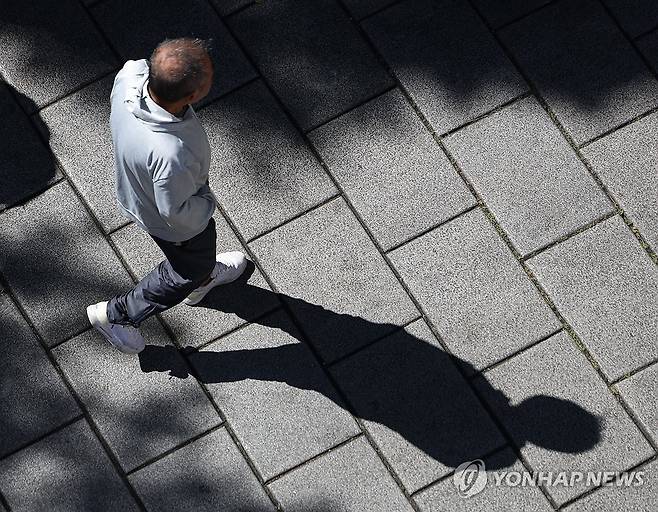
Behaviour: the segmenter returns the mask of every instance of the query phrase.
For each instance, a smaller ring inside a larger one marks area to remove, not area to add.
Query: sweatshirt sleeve
[[[213,198],[208,187],[208,192],[205,191],[205,186],[198,190],[191,175],[187,172],[174,172],[153,181],[155,202],[162,218],[174,229],[186,229],[204,226],[213,214],[215,206]]]

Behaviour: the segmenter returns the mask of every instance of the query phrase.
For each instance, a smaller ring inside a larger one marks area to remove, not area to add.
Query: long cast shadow
[[[443,351],[438,345],[412,334],[413,328],[401,330],[395,326],[385,326],[397,331],[332,366],[330,370],[350,403],[346,406],[340,398],[325,386],[318,386],[318,379],[298,362],[308,360],[306,341],[285,314],[269,314],[254,321],[264,326],[284,331],[302,342],[271,348],[215,352],[192,350],[193,376],[203,383],[227,382],[248,379],[284,382],[291,386],[322,393],[341,407],[347,407],[360,418],[378,423],[397,433],[414,446],[446,466],[455,467],[482,450],[491,449],[497,434],[455,364],[470,374],[474,370],[469,363]],[[515,440],[520,447],[528,442],[551,450],[569,453],[579,453],[589,450],[600,441],[600,419],[572,401],[541,395],[533,396],[515,405],[499,390],[490,385],[485,378],[480,378],[480,392],[499,417],[504,417],[515,426]],[[339,326],[343,336],[366,330],[381,332],[382,325],[369,322],[361,318],[335,312],[297,298],[248,285],[248,273],[240,281],[212,291],[200,305],[249,319],[254,318],[253,307],[275,295],[287,303],[295,316],[312,312],[315,318],[325,318],[329,325]],[[168,371],[173,377],[186,378],[189,374],[188,367],[182,363],[175,348],[149,345],[139,356],[142,371]],[[516,460],[497,456],[498,465],[490,469],[510,467]]]

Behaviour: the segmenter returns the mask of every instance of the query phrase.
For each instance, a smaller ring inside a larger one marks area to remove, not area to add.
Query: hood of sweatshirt
[[[149,68],[147,60],[130,61],[131,72],[124,75],[126,82],[123,87],[124,95],[123,102],[128,111],[149,126],[152,131],[172,131],[185,130],[187,126],[195,117],[192,107],[188,106],[182,118],[176,117],[153,101],[148,92],[148,84]]]

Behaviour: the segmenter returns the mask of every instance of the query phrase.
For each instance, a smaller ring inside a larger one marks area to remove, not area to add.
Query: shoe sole
[[[87,315],[90,323],[97,331],[101,333],[112,346],[123,353],[130,354],[137,354],[142,350],[133,349],[129,347],[122,345],[117,345],[114,341],[114,339],[111,335],[103,326],[101,321],[95,311],[96,305],[91,305],[87,307]]]
[[[241,272],[232,279],[224,282],[213,287],[209,289],[199,298],[193,301],[189,300],[186,298],[183,302],[187,305],[192,306],[197,304],[202,301],[209,292],[218,286],[221,286],[233,282],[239,278],[243,274],[246,269],[249,261],[245,260]]]

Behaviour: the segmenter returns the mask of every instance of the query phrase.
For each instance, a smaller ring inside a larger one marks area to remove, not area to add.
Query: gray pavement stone
[[[658,71],[658,31],[656,31],[639,40],[636,43],[638,47],[647,60],[648,60],[654,71]]]
[[[287,474],[269,485],[271,489],[286,511],[295,512],[321,511],[342,512],[378,512],[384,510],[392,512],[413,510],[371,447],[364,438],[360,437]]]
[[[9,297],[3,294],[0,298],[0,349],[2,356],[0,363],[0,409],[3,413],[0,416],[0,457],[43,435],[81,413],[71,395],[51,364],[36,338]]]
[[[463,462],[488,452],[504,444],[504,440],[454,365],[451,356],[445,353],[423,321],[418,320],[403,330],[393,334],[338,363],[330,368],[338,384],[371,434],[375,442],[406,488],[411,493],[446,474]]]
[[[95,83],[41,111],[40,114],[50,134],[50,146],[69,177],[86,201],[106,232],[115,229],[128,221],[119,212],[116,202],[113,147],[109,124],[110,108],[109,98],[115,76],[111,76],[99,82]]]
[[[210,173],[210,184],[218,199],[245,238],[249,239],[279,224],[337,193],[336,189],[297,131],[290,123],[262,83],[258,81],[249,85],[204,109],[199,115],[208,133],[213,156]]]
[[[476,383],[481,394],[508,432],[534,471],[573,471],[623,471],[648,458],[653,452],[650,446],[593,368],[566,333],[561,332],[485,373]],[[559,484],[547,487],[547,491],[559,506],[586,490],[585,482],[566,487]],[[501,391],[493,392],[494,387]]]
[[[0,462],[0,487],[12,510],[24,512],[41,512],[45,511],[74,512],[83,510],[91,512],[130,511],[139,510],[129,492],[112,466],[100,443],[94,436],[87,424],[81,420]]]
[[[391,260],[405,282],[424,309],[453,353],[479,370],[550,334],[561,325],[531,283],[512,254],[481,211],[477,208],[391,252]]]
[[[654,250],[658,250],[658,172],[647,172],[658,167],[658,153],[655,149],[655,141],[658,136],[658,115],[654,114],[629,125],[603,138],[584,149],[584,154],[602,180],[628,216],[637,227]]]
[[[201,351],[191,355],[190,360],[200,381],[205,383],[234,430],[241,443],[266,480],[322,452],[359,432],[357,424],[347,412],[327,378],[307,347],[299,341],[301,337],[285,313],[279,311],[265,317],[256,323],[230,334]]]
[[[385,250],[451,217],[475,204],[475,200],[436,143],[398,89],[383,95],[312,132],[309,137],[323,159],[375,236]]]
[[[370,18],[362,24],[394,72],[437,132],[442,133],[458,126],[484,113],[527,90],[527,86],[515,70],[477,15],[466,3],[454,0],[435,2],[428,0],[416,0],[408,2],[402,2]]]
[[[165,457],[130,476],[130,480],[143,500],[148,510],[154,511],[173,510],[179,511],[210,512],[218,511],[227,512],[257,512],[274,511],[274,507],[225,429],[222,428],[203,437]]]
[[[391,331],[418,316],[418,312],[344,201],[339,198],[281,227],[249,244],[262,266],[291,308],[309,339],[319,352],[324,361],[331,361]]]
[[[503,466],[505,471],[522,472],[526,470],[509,447],[483,459],[487,473],[487,484],[484,490],[467,498],[461,497],[451,477],[446,479],[413,497],[422,512],[442,512],[446,510],[454,511],[519,510],[530,512],[548,512],[554,510],[539,488],[535,487],[507,486],[503,484],[497,486],[493,468],[500,474],[498,470]]]
[[[81,85],[90,82],[117,67],[117,62],[79,3],[75,1],[41,0],[38,8],[25,8],[25,3],[20,0],[8,0],[3,2],[2,13],[2,27],[0,31],[0,69],[5,79],[26,97],[23,103],[30,113]]]
[[[313,2],[259,2],[231,17],[228,22],[276,93],[304,129],[308,129],[344,111],[392,85],[393,81],[380,65],[341,7],[333,1],[322,0]]]
[[[220,418],[203,392],[194,379],[172,379],[169,375],[152,370],[152,366],[156,362],[151,353],[167,354],[173,368],[184,372],[185,364],[174,347],[168,344],[170,340],[156,319],[152,318],[143,323],[140,329],[147,342],[147,348],[137,357],[120,353],[93,329],[55,348],[53,354],[88,410],[92,418],[117,457],[122,467],[128,471],[192,437],[220,423]],[[171,375],[178,373],[172,369]]]
[[[542,247],[613,210],[613,206],[589,174],[570,146],[534,98],[526,98],[459,131],[445,141],[448,148],[521,254],[525,254]]]
[[[503,40],[556,114],[558,118],[577,143],[581,143],[658,105],[658,84],[629,44],[598,2],[591,0],[578,0],[570,2],[557,2],[518,22],[504,28],[500,33]]]
[[[624,401],[637,416],[646,430],[651,436],[654,442],[658,444],[658,410],[655,405],[658,401],[658,365],[654,364],[629,378],[618,383],[617,386]]]
[[[553,247],[528,261],[529,266],[557,307],[591,352],[608,379],[613,380],[658,358],[658,277],[655,266],[620,217],[613,217],[564,242]]]
[[[644,472],[642,485],[623,486],[609,485],[601,488],[564,509],[568,512],[615,511],[654,512],[658,507],[658,462],[655,461],[637,469]],[[633,482],[637,483],[639,477],[635,475]]]
[[[0,153],[3,157],[0,161],[0,209],[4,209],[52,183],[61,176],[51,155],[39,138],[35,130],[10,93],[10,86],[0,82],[0,117],[4,120],[0,126]],[[15,90],[16,96],[29,100]]]
[[[211,6],[205,0],[186,0],[183,4],[175,0],[145,0],[135,3],[128,0],[109,0],[100,3],[91,8],[91,12],[121,56],[126,60],[130,59],[134,60],[149,58],[156,45],[166,38],[188,37],[211,38],[213,49],[211,53],[215,72],[213,85],[209,94],[201,103],[205,104],[249,80],[255,76],[255,72]]]
[[[550,2],[550,0],[473,0],[476,6],[482,14],[494,28],[512,21]]]
[[[269,289],[260,271],[256,270],[252,274],[248,271],[236,282],[218,287],[211,291],[197,307],[191,307],[181,304],[162,313],[162,318],[171,329],[178,342],[184,346],[197,346],[210,341],[256,317],[278,307],[280,303],[275,295],[264,291]],[[149,235],[133,223],[110,235],[129,267],[140,279],[146,275],[164,259],[164,255],[155,242]],[[214,217],[216,222],[217,236],[217,253],[237,250],[245,251],[226,222],[217,211]]]
[[[604,0],[604,2],[625,31],[632,37],[638,36],[642,33],[654,28],[658,25],[658,4],[651,0]]]
[[[37,329],[48,344],[54,344],[76,334],[85,328],[90,327],[86,313],[87,306],[122,292],[132,284],[128,274],[79,201],[67,182],[61,182],[23,206],[8,210],[0,215],[0,261],[4,262],[3,274]]]

